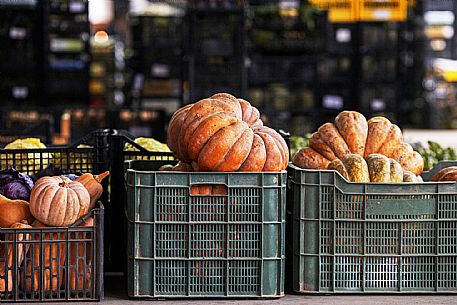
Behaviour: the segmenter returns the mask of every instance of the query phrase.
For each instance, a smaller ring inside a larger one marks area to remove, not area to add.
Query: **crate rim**
[[[260,174],[277,175],[286,174],[287,170],[278,171],[270,172],[241,172],[237,171],[221,172],[217,172],[201,171],[195,172],[173,171],[161,171],[155,170],[157,171],[138,170],[134,169],[129,166],[126,170],[126,172],[146,174],[152,174],[150,173],[159,174],[170,174],[174,175],[191,174],[216,175],[215,174],[221,175],[219,174],[236,174],[245,175]],[[143,162],[145,163],[161,161],[177,161],[175,160],[127,160],[123,163],[129,165],[131,164]]]

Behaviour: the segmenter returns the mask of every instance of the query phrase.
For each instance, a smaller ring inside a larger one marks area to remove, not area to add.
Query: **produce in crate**
[[[457,166],[450,166],[439,171],[432,179],[432,181],[438,182],[439,181],[457,181]]]
[[[355,154],[349,154],[341,159],[336,159],[328,165],[327,169],[338,171],[346,180],[353,182],[371,182],[384,183],[391,182],[389,183],[412,182],[420,182],[421,178],[416,177],[413,173],[404,170],[398,162],[381,154],[371,154],[365,159],[359,155]]]
[[[4,196],[0,195],[0,228],[9,228],[14,224],[22,221],[23,220],[27,220],[30,224],[33,219],[32,215],[30,211],[29,203],[23,200],[13,200],[9,199]]]
[[[13,167],[22,172],[25,172],[29,174],[33,173],[48,165],[51,158],[52,160],[52,153],[25,153],[20,155],[10,154],[3,154],[0,156],[1,160],[1,169],[7,169]],[[8,150],[25,149],[41,149],[47,147],[37,138],[26,138],[24,139],[18,139],[6,145],[4,148]],[[15,163],[13,165],[13,156],[15,157],[14,160]]]
[[[22,241],[30,241],[31,237],[30,234],[16,233],[6,233],[6,242],[2,242],[0,245],[0,292],[12,291],[15,284],[16,278],[12,271],[13,264],[17,264],[17,266],[21,266],[30,245],[29,243],[22,243]],[[23,221],[14,223],[9,227],[12,229],[26,229],[33,228],[24,219]],[[7,270],[7,268],[12,270]]]
[[[363,115],[354,111],[342,111],[335,119],[335,123],[327,123],[321,126],[311,137],[308,147],[302,149],[293,157],[293,164],[301,168],[314,169],[326,169],[329,164],[336,159],[342,159],[349,154],[356,154],[365,158],[372,154],[381,154],[398,162],[404,170],[411,172],[418,176],[422,171],[425,163],[419,153],[415,152],[409,144],[403,142],[401,130],[387,119],[382,117],[375,117],[367,121]]]
[[[95,206],[96,202],[98,201],[101,196],[103,192],[103,188],[101,184],[102,180],[108,176],[109,175],[109,171],[105,171],[104,173],[98,175],[94,175],[89,173],[85,173],[75,180],[75,181],[79,182],[86,188],[89,193],[90,197],[90,202],[89,209],[87,210],[92,210]]]
[[[36,241],[43,240],[43,243],[33,243],[27,254],[28,259],[26,261],[25,271],[25,283],[22,283],[23,289],[28,292],[37,291],[41,289],[45,291],[59,291],[64,277],[64,272],[66,260],[66,249],[67,245],[66,241],[66,235],[64,230],[60,233],[42,233],[32,234],[32,239]],[[32,224],[33,227],[38,228],[48,227],[37,219]],[[43,279],[43,287],[40,286],[40,279]],[[21,280],[23,280],[24,276],[21,274]]]
[[[188,163],[194,162],[199,171],[249,171],[253,172],[268,171],[282,171],[288,166],[289,154],[287,146],[284,140],[276,131],[263,125],[259,111],[244,100],[238,99],[228,93],[219,93],[193,104],[187,105],[175,112],[170,121],[168,132],[168,145],[180,161]]]
[[[158,152],[171,152],[170,148],[165,144],[152,138],[148,138],[140,137],[134,140],[134,142],[140,145],[144,148],[149,151]],[[126,143],[124,149],[127,151],[138,151],[138,149],[129,143]]]
[[[45,224],[51,226],[67,226],[73,224],[78,219],[85,215],[89,211],[90,203],[90,195],[86,188],[79,182],[71,180],[65,177],[53,176],[55,177],[44,177],[39,179],[32,190],[30,201],[30,210],[32,214],[36,219]]]
[[[22,200],[29,201],[30,197],[30,194],[34,184],[31,178],[25,174],[20,172],[13,168],[0,171],[0,194],[10,199],[18,199]]]
[[[73,231],[70,235],[70,263],[71,267],[70,272],[70,290],[81,290],[85,287],[86,290],[91,288],[91,281],[92,271],[90,267],[92,264],[92,249],[93,245],[90,243],[90,237],[86,236],[87,233],[83,232],[73,233]],[[94,220],[91,216],[80,225],[82,227],[94,227]],[[71,242],[71,240],[79,240],[77,241]],[[81,241],[85,239],[89,241]]]

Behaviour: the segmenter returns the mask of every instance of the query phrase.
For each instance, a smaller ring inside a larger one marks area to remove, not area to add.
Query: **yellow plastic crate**
[[[310,4],[320,9],[328,10],[328,18],[329,22],[336,23],[342,23],[353,22],[357,21],[358,13],[357,14],[358,8],[358,4],[359,0],[309,0]]]
[[[359,4],[359,21],[405,21],[407,17],[407,8],[408,0],[362,0],[357,2],[361,3]]]

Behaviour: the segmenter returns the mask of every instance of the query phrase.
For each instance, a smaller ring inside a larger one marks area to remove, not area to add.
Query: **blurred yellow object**
[[[153,152],[172,152],[167,145],[156,140],[152,138],[139,137],[134,140],[135,143],[140,145],[147,150]],[[129,156],[129,159],[140,160],[170,160],[170,156],[155,156],[139,155],[137,156]],[[140,151],[130,144],[126,142],[125,147],[125,151]]]
[[[140,145],[146,149],[146,150],[156,152],[171,152],[171,151],[167,145],[156,140],[152,138],[148,138],[140,137],[134,140],[135,143]],[[138,149],[128,143],[126,143],[125,148],[126,151],[138,151]]]
[[[359,20],[368,22],[373,21],[405,21],[407,18],[407,1],[403,0],[361,0],[359,10]]]
[[[355,22],[359,21],[363,22],[384,21],[405,21],[407,17],[407,7],[415,5],[415,1],[411,0],[310,0],[309,3],[319,9],[328,10],[328,19],[330,23]]]
[[[329,22],[333,23],[337,23],[356,22],[359,16],[358,11],[359,7],[358,4],[358,0],[335,0],[330,3],[329,7],[328,18]]]
[[[53,157],[51,153],[27,153],[19,154],[12,152],[14,153],[6,153],[1,155],[1,165],[3,169],[14,167],[18,170],[26,173],[30,175],[35,173],[42,169],[47,167],[50,161]],[[5,148],[6,150],[29,149],[42,149],[47,147],[37,138],[25,138],[23,139],[18,139],[6,145]]]
[[[445,71],[444,73],[443,71],[442,77],[448,82],[457,82],[457,71]]]

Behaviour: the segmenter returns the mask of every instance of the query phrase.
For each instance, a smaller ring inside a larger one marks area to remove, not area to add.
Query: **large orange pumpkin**
[[[244,171],[249,172],[272,171],[280,171],[286,169],[289,159],[288,148],[284,140],[276,131],[263,125],[258,110],[246,101],[225,93],[220,93],[186,106],[180,109],[175,113],[170,121],[168,132],[168,145],[182,162],[195,163],[199,171]]]
[[[35,218],[44,224],[51,226],[69,226],[89,211],[90,199],[89,191],[79,182],[71,180],[65,177],[56,177],[44,177],[39,179],[32,190],[30,200],[30,211]]]
[[[411,148],[409,144],[403,142],[402,132],[397,125],[393,124],[387,119],[383,117],[374,117],[367,121],[363,115],[354,111],[342,111],[335,119],[335,123],[327,123],[321,126],[312,136],[310,140],[309,146],[301,150],[294,156],[293,163],[299,167],[313,169],[325,169],[329,163],[336,159],[341,159],[350,154],[356,154],[365,158],[372,154],[381,154],[387,157],[395,160],[402,166],[404,170],[412,172],[415,175],[419,175],[422,171],[424,166],[424,162],[421,156]]]

